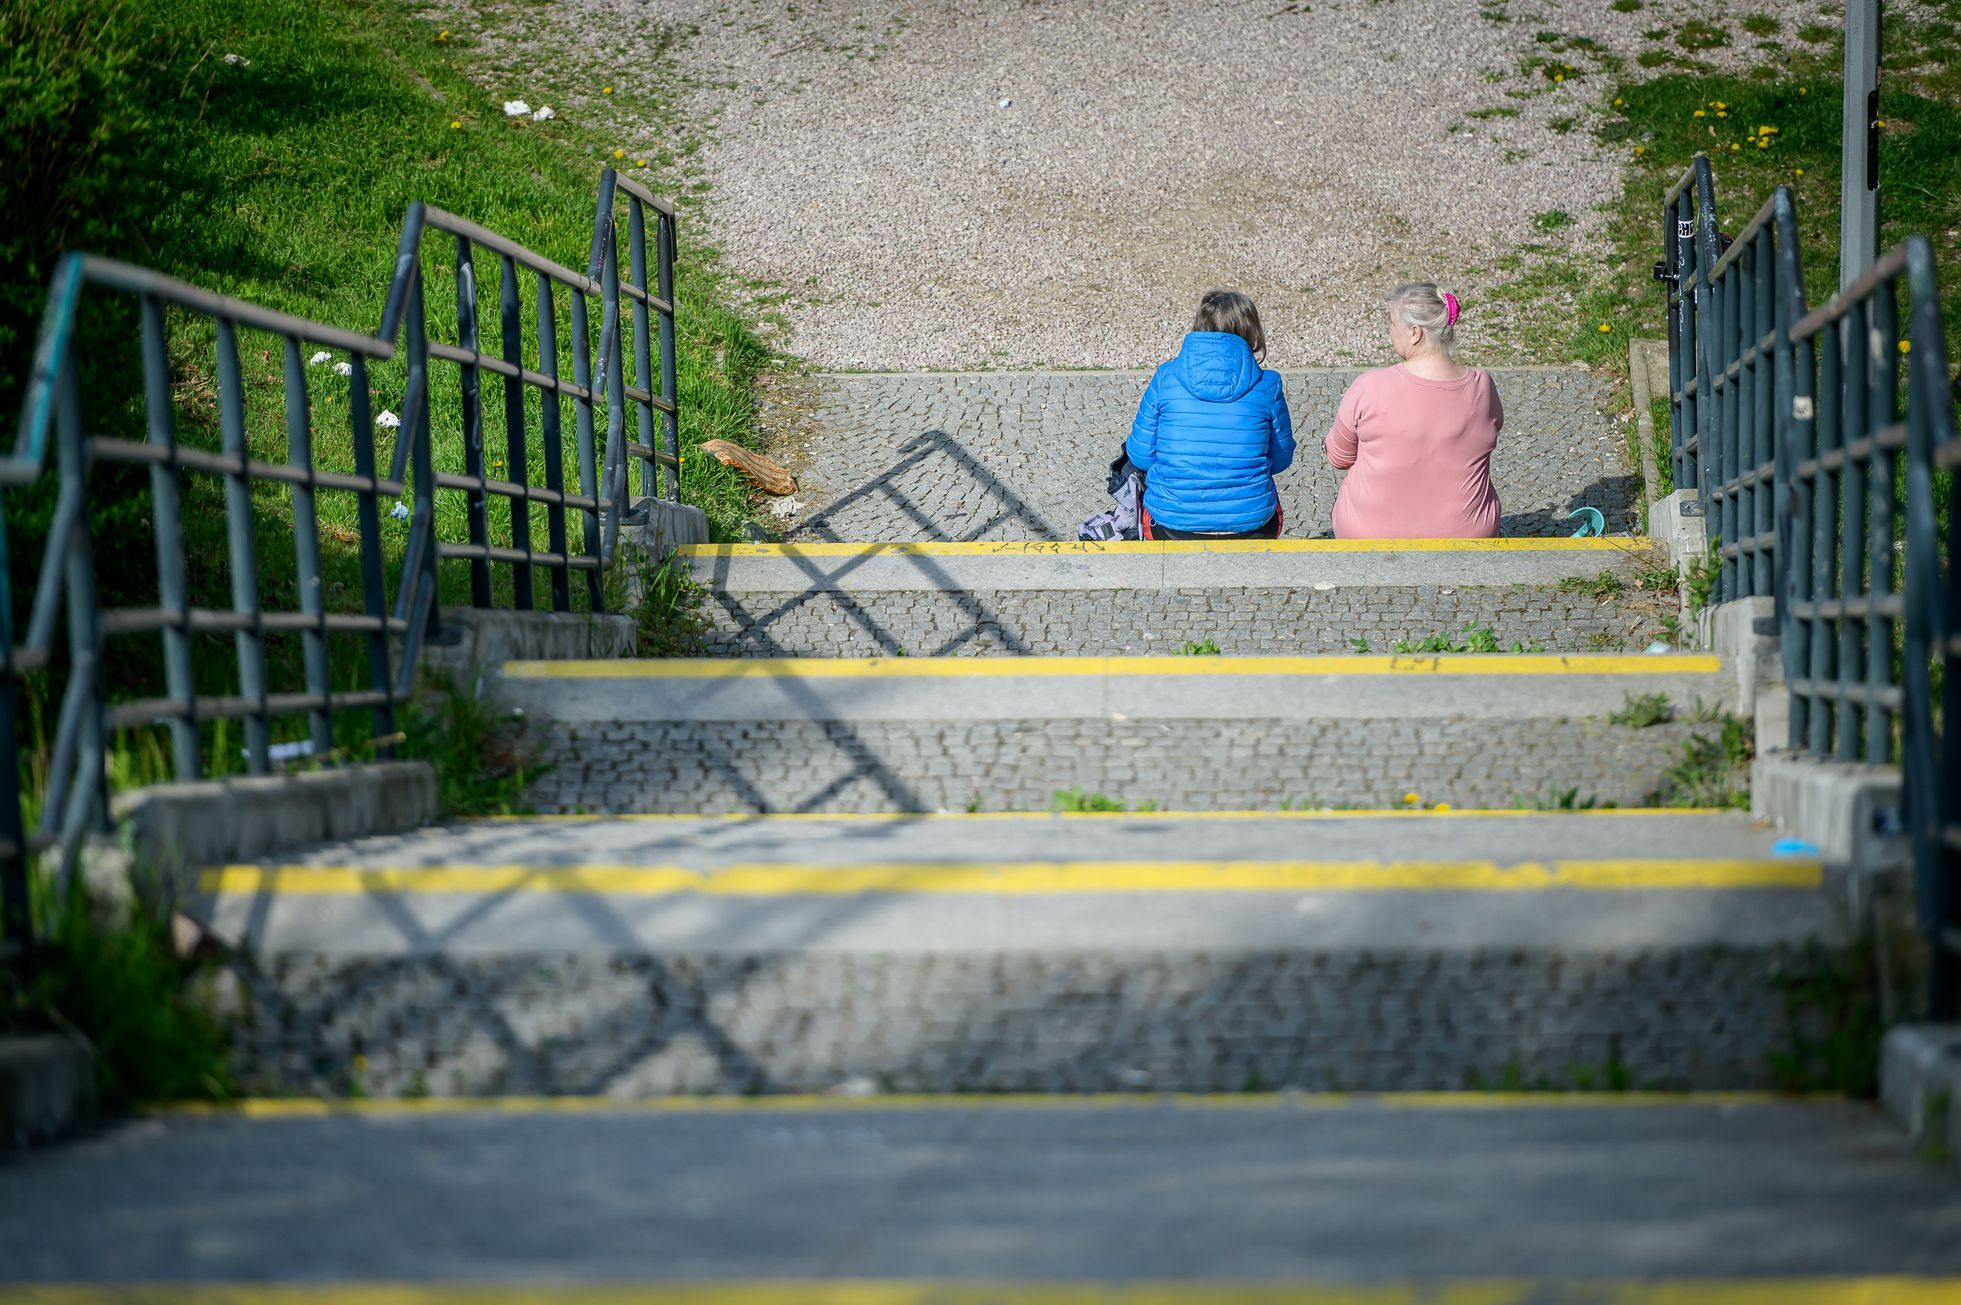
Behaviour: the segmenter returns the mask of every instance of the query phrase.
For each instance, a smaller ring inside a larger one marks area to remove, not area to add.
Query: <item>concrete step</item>
[[[1106,469],[1127,435],[1149,373],[1076,371],[819,375],[773,390],[779,433],[772,449],[795,469],[806,510],[788,523],[795,540],[1073,540],[1083,519],[1107,506]],[[1565,536],[1574,530],[1566,515],[1580,505],[1601,509],[1612,533],[1639,528],[1640,479],[1608,380],[1579,367],[1516,367],[1491,370],[1507,417],[1492,460],[1492,476],[1502,504],[1501,533],[1510,536]],[[1295,465],[1276,479],[1289,536],[1326,536],[1342,474],[1327,465],[1321,443],[1354,370],[1302,370],[1283,373],[1299,445]]]
[[[1174,652],[1187,642],[1210,642],[1229,655],[1391,650],[1441,636],[1467,643],[1466,631],[1489,630],[1501,649],[1523,646],[1554,652],[1638,651],[1668,636],[1662,617],[1675,608],[1675,593],[1642,586],[1667,564],[1643,539],[1560,539],[1353,541],[1317,540],[1142,543],[824,543],[705,545],[681,549],[692,578],[710,590],[706,654],[728,656],[850,656],[1020,654],[1110,655]]]
[[[506,662],[500,693],[533,723],[541,775],[530,794],[543,812],[634,812],[1044,810],[1062,788],[1187,809],[1383,806],[1414,799],[1472,808],[1570,801],[1645,805],[1694,734],[1718,729],[1689,718],[1726,700],[1721,658],[1699,654],[1422,656],[780,659]],[[1679,719],[1641,727],[1611,721],[1635,697],[1659,697],[1673,705]]]
[[[247,1082],[266,1092],[363,1089],[374,1095],[822,1091],[853,1082],[890,1091],[1423,1090],[1497,1084],[1749,1088],[1768,1082],[1770,1052],[1787,1036],[1776,978],[1812,941],[1841,939],[1817,861],[1772,856],[1772,835],[1737,814],[1179,814],[1175,815],[567,819],[478,822],[324,847],[281,864],[216,868],[204,876],[198,910],[257,955],[247,1021],[236,1041]]]

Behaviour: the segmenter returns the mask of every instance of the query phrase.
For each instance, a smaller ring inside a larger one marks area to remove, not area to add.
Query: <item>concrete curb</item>
[[[450,607],[440,613],[446,643],[424,645],[420,659],[423,670],[454,678],[460,691],[469,689],[468,680],[479,674],[494,674],[506,661],[532,659],[624,658],[633,656],[636,633],[634,618],[622,615]]]
[[[692,665],[674,661],[619,668],[617,676],[598,665],[567,675],[564,667],[518,663],[505,667],[504,699],[533,719],[621,724],[652,721],[910,721],[1068,719],[1549,719],[1605,717],[1623,707],[1629,694],[1662,693],[1679,706],[1727,701],[1727,676],[1698,657],[1692,670],[1667,657],[1629,658],[1631,673],[1506,673],[1499,663],[1488,673],[1435,674],[1415,667],[1408,673],[1356,674],[1277,667],[1235,673],[1234,658],[1138,658],[1164,667],[1086,666],[1083,674],[1045,674],[1056,659],[944,659],[945,667],[899,659],[846,666],[811,658],[800,665],[756,659]]]
[[[1633,396],[1640,468],[1644,484],[1643,508],[1650,508],[1659,501],[1661,481],[1655,452],[1656,434],[1651,412],[1653,396],[1654,356],[1659,349],[1664,373],[1666,368],[1666,342],[1632,338],[1629,344],[1629,372]]]
[[[112,802],[112,820],[133,827],[136,848],[169,877],[199,866],[255,859],[307,843],[408,830],[435,820],[439,785],[433,768],[421,761],[387,761],[313,772],[162,785],[119,794]]]
[[[71,1032],[0,1038],[0,1131],[0,1139],[19,1145],[50,1138],[68,1130],[89,1114],[93,1106],[95,1053],[87,1040]]]
[[[1961,1167],[1961,1025],[1901,1025],[1887,1032],[1882,1048],[1881,1099],[1889,1113],[1901,1122],[1930,1158],[1941,1158]]]
[[[1902,778],[1898,768],[1823,761],[1787,752],[1760,754],[1752,765],[1752,814],[1775,823],[1779,830],[1816,845],[1826,864],[1854,869],[1863,875],[1906,871],[1910,853],[1901,822]]]
[[[1149,545],[1116,548],[1006,549],[979,552],[867,548],[847,555],[794,547],[692,549],[684,554],[694,579],[721,591],[778,593],[895,591],[1142,590],[1452,586],[1464,588],[1554,584],[1570,577],[1591,579],[1603,570],[1632,571],[1655,564],[1643,540],[1586,541],[1583,547],[1489,550],[1398,549],[1326,551],[1282,548],[1251,551],[1170,550]]]

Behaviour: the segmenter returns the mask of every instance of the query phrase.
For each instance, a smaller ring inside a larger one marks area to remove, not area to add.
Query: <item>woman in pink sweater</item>
[[[1347,389],[1326,439],[1326,456],[1333,467],[1347,470],[1333,510],[1334,533],[1340,538],[1468,538],[1497,536],[1501,508],[1490,474],[1490,461],[1503,420],[1502,406],[1489,373],[1457,363],[1450,354],[1459,310],[1456,299],[1429,283],[1406,283],[1393,290],[1388,302],[1391,344],[1402,363],[1361,373]]]

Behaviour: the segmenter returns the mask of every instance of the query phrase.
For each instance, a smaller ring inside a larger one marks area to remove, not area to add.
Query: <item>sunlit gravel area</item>
[[[1483,298],[1504,274],[1493,261],[1527,241],[1550,247],[1536,257],[1601,260],[1601,205],[1617,194],[1627,146],[1597,140],[1603,97],[1615,77],[1641,73],[1640,52],[1739,68],[1775,58],[1800,26],[1840,22],[1822,0],[1648,0],[1625,13],[1608,0],[1101,0],[1084,3],[981,0],[555,0],[484,23],[510,66],[588,67],[587,81],[682,95],[680,134],[700,133],[707,234],[783,316],[784,346],[819,367],[884,369],[1148,365],[1173,350],[1201,290],[1216,284],[1244,288],[1261,303],[1277,366],[1381,362],[1379,299],[1397,279],[1439,279],[1466,301],[1465,343],[1493,362],[1512,358],[1509,308]],[[592,85],[570,111],[610,118],[629,154],[676,141],[675,121],[641,122]],[[1681,33],[1692,20],[1718,27],[1728,44],[1691,50]],[[1760,41],[1743,23],[1774,18],[1780,36]]]

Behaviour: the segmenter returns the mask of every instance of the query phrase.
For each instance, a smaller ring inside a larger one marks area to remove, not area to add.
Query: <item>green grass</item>
[[[0,187],[0,280],[17,292],[0,303],[0,339],[18,361],[0,374],[0,406],[17,405],[24,368],[18,359],[57,249],[78,247],[128,258],[228,295],[350,329],[375,331],[407,204],[418,199],[476,221],[574,270],[585,268],[601,162],[609,160],[682,202],[677,304],[684,498],[706,509],[717,538],[737,537],[751,498],[735,471],[684,452],[706,437],[755,442],[751,381],[770,359],[745,320],[725,306],[721,272],[698,236],[687,140],[660,104],[614,104],[652,123],[644,138],[614,137],[573,99],[530,91],[526,78],[498,78],[560,113],[553,122],[505,117],[500,95],[472,79],[486,54],[450,37],[404,0],[50,0],[0,17],[9,87],[0,127],[33,144]],[[113,470],[97,472],[95,528],[107,602],[153,604],[154,551],[141,476]],[[86,385],[92,429],[141,437],[128,308],[102,303],[87,317]],[[212,328],[173,314],[170,347],[176,421],[185,444],[218,444]],[[220,484],[187,476],[185,532],[194,602],[230,606]],[[286,460],[280,341],[246,331],[241,340],[248,434],[257,457]],[[288,493],[264,484],[254,491],[260,594],[270,608],[292,610],[298,593]],[[354,499],[327,492],[318,505],[329,610],[360,610]],[[348,384],[321,365],[304,369],[317,463],[352,470]],[[51,496],[46,483],[7,497],[16,614],[31,597]],[[463,470],[462,393],[453,364],[433,367],[432,420],[438,469]],[[455,339],[456,277],[447,240],[428,239],[424,262],[432,334]],[[154,637],[116,642],[107,669],[113,697],[159,692]],[[493,476],[508,474],[502,382],[484,377],[484,439]],[[235,692],[230,639],[199,639],[196,654],[200,690]],[[474,257],[485,353],[501,351],[496,259]],[[293,636],[271,636],[267,647],[273,691],[297,686],[301,651]],[[333,679],[344,688],[366,683],[362,645],[351,637],[329,641]],[[401,412],[405,368],[392,362],[371,371],[374,408]],[[522,428],[532,480],[544,480],[541,400],[529,394]],[[438,495],[441,537],[467,539],[462,494]],[[206,730],[207,764],[215,774],[238,768],[237,745]],[[522,285],[522,349],[536,365],[535,291]],[[559,351],[570,373],[573,301],[557,293]],[[382,545],[392,565],[406,543],[406,522],[384,518]],[[443,575],[447,602],[467,597],[467,569],[451,562]],[[509,537],[508,511],[492,500],[492,542]],[[366,725],[348,720],[339,742],[358,746]],[[532,511],[532,536],[544,548],[546,516]],[[394,439],[381,430],[379,456],[386,467]],[[512,592],[508,569],[498,568],[499,598]],[[281,721],[279,737],[295,737],[303,722]],[[560,407],[569,444],[575,406]]]
[[[1124,800],[1095,792],[1086,792],[1079,788],[1054,790],[1050,811],[1061,813],[1117,813],[1133,811],[1141,813],[1157,811],[1157,802],[1149,800],[1139,802],[1133,807]]]
[[[1583,362],[1615,377],[1626,377],[1628,339],[1665,334],[1663,295],[1649,271],[1661,252],[1657,235],[1662,195],[1701,149],[1713,159],[1722,228],[1734,232],[1781,183],[1791,185],[1797,198],[1808,301],[1821,305],[1836,288],[1840,99],[1838,28],[1798,28],[1801,41],[1752,71],[1730,74],[1680,66],[1690,57],[1664,49],[1648,49],[1635,59],[1648,72],[1620,79],[1601,96],[1600,139],[1626,152],[1623,190],[1606,212],[1608,245],[1598,257],[1576,256],[1528,242],[1496,266],[1509,277],[1485,293],[1517,309],[1516,350],[1538,362]],[[1961,357],[1961,274],[1951,270],[1961,247],[1961,0],[1946,0],[1932,17],[1888,13],[1881,101],[1882,242],[1889,248],[1911,232],[1925,233],[1935,244],[1950,357]],[[1664,493],[1672,490],[1664,401],[1657,407],[1657,451]],[[1650,38],[1674,40],[1676,31],[1655,29]],[[1777,127],[1760,149],[1760,126]]]

